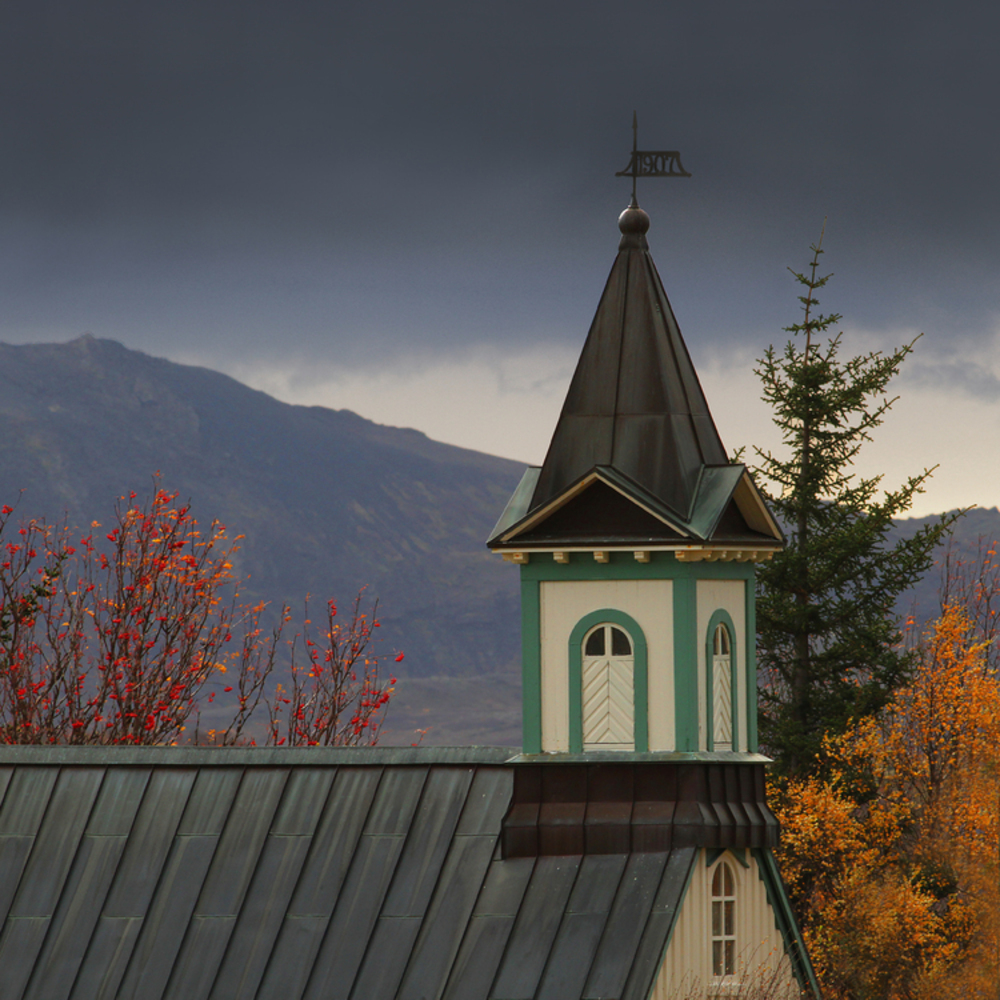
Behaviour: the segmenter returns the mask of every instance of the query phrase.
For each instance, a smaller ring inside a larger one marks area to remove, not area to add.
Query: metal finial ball
[[[650,226],[650,219],[648,214],[642,209],[637,206],[630,206],[621,213],[618,221],[619,229],[623,235],[636,234],[645,236]]]

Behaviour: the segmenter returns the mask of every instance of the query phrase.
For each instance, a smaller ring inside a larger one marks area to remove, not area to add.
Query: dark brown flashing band
[[[502,848],[504,857],[655,852],[690,846],[709,848],[777,847],[780,825],[766,804],[763,763],[605,763],[593,764],[514,765],[514,784],[511,805],[503,821]]]

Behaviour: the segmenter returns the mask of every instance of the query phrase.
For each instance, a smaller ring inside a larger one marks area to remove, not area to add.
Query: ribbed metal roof
[[[687,521],[702,467],[728,464],[728,459],[645,239],[649,223],[646,213],[635,206],[622,213],[620,248],[599,304],[532,497],[531,509],[551,501],[596,466],[609,466],[622,473]]]
[[[158,1000],[162,998],[247,1000],[380,1000],[648,997],[696,850],[688,847],[657,853],[500,859],[500,827],[510,802],[514,766],[502,764],[508,750],[426,751],[304,751],[123,750],[90,748],[13,748],[0,750],[0,996],[7,1000]]]

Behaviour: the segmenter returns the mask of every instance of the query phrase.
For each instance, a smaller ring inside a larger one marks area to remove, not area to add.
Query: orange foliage
[[[783,827],[780,863],[827,997],[849,1000],[994,996],[997,979],[998,823],[1000,808],[1000,684],[986,660],[987,642],[976,641],[973,624],[964,609],[952,603],[926,633],[912,684],[900,690],[879,717],[859,722],[843,736],[826,744],[832,766],[828,778],[789,781],[773,795]]]

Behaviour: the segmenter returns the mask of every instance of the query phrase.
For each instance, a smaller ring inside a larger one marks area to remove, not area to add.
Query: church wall
[[[701,850],[693,871],[650,1000],[691,1000],[705,997],[742,995],[740,986],[761,986],[761,995],[777,1000],[799,996],[781,933],[777,927],[756,857],[749,851],[725,852],[707,865],[708,858],[718,852]],[[736,975],[719,980],[713,978],[712,957],[711,886],[715,869],[721,863],[728,863],[736,881]]]
[[[649,750],[670,750],[674,748],[673,593],[671,580],[627,580],[543,581],[540,585],[541,726],[543,752],[569,751],[569,636],[577,624],[586,614],[603,609],[619,610],[634,618],[643,631],[647,645]]]

